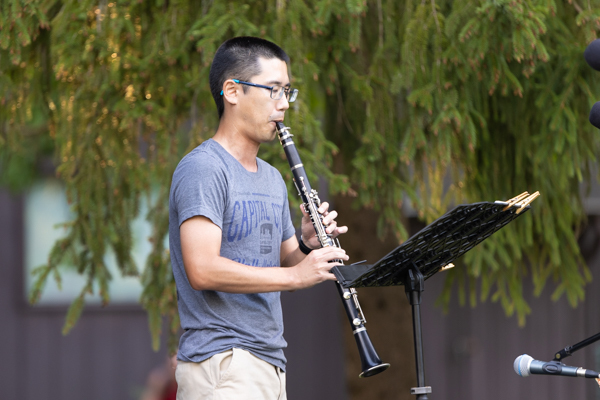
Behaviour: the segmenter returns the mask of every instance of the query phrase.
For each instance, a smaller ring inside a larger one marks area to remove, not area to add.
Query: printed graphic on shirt
[[[273,224],[269,223],[265,223],[261,225],[260,232],[260,254],[267,254],[271,253],[272,249],[273,229]]]
[[[226,234],[226,238],[228,242],[240,241],[253,233],[260,235],[261,249],[261,254],[266,254],[272,252],[272,244],[266,241],[272,241],[277,234],[280,238],[282,234],[282,226],[281,222],[282,212],[282,204],[259,200],[236,200],[232,207],[231,215]]]
[[[255,258],[251,259],[236,257],[231,260],[245,265],[257,267],[272,267],[279,266],[279,263],[272,261],[264,259]]]

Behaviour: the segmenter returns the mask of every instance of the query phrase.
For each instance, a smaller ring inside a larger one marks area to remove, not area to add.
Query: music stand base
[[[421,387],[411,388],[411,394],[413,394],[417,395],[417,399],[422,400],[428,400],[427,394],[432,393],[432,389],[429,385],[425,387]]]

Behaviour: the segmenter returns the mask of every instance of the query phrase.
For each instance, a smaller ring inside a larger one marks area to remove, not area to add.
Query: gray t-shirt
[[[183,158],[174,172],[169,201],[169,231],[171,262],[178,292],[178,304],[181,326],[185,330],[180,340],[178,360],[200,362],[216,354],[234,347],[245,349],[262,359],[284,370],[286,361],[283,351],[287,344],[283,337],[283,323],[279,292],[248,294],[237,294],[206,290],[196,291],[190,285],[183,265],[179,227],[186,220],[194,216],[205,216],[222,229],[221,256],[243,264],[259,267],[280,267],[280,244],[291,237],[295,231],[291,221],[286,187],[280,173],[266,162],[257,158],[258,170],[255,174],[248,171],[216,141],[210,139],[203,143]]]

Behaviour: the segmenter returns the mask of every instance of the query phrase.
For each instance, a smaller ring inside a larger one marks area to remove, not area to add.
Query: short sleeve
[[[211,155],[204,152],[192,156],[184,158],[177,167],[173,177],[171,199],[177,215],[179,226],[188,219],[195,216],[203,216],[209,219],[223,230],[223,216],[227,201],[227,176],[224,169]]]

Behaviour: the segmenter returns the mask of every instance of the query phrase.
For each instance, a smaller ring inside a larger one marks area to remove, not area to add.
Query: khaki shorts
[[[178,385],[177,400],[286,400],[286,382],[285,373],[278,368],[262,360],[245,350],[234,348],[215,355],[210,358],[199,363],[178,361],[176,371],[176,378]]]

